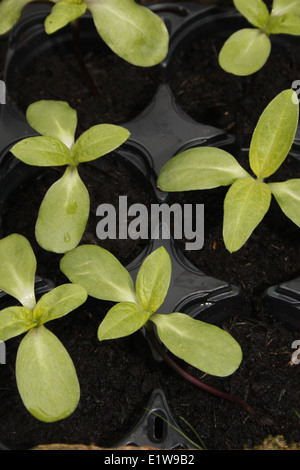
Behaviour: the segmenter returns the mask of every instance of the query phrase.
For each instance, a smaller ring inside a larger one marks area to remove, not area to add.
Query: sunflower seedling
[[[263,180],[270,177],[281,165],[287,156],[293,143],[297,128],[299,116],[299,104],[296,94],[293,90],[285,90],[276,96],[266,108],[259,119],[251,140],[249,152],[250,167],[255,176],[250,175],[231,154],[219,148],[207,147],[198,147],[187,150],[173,157],[162,169],[159,175],[157,183],[161,190],[170,192],[211,189],[221,186],[230,186],[224,201],[223,237],[225,245],[229,252],[237,251],[243,246],[269,209],[272,193],[285,215],[300,228],[300,179],[291,179],[284,182],[272,183],[267,183]]]
[[[132,0],[50,0],[54,4],[49,15],[45,18],[45,30],[47,34],[52,34],[70,23],[72,24],[89,10],[91,14],[97,31],[102,39],[115,54],[133,65],[147,67],[156,65],[164,59],[168,51],[169,36],[168,31],[162,19],[148,8],[137,4]],[[19,19],[24,6],[36,0],[1,0],[0,7],[0,34],[4,34],[10,30]]]
[[[77,124],[77,113],[66,102],[41,100],[32,104],[27,109],[26,117],[31,127],[38,132],[40,136],[26,138],[14,145],[10,151],[17,158],[26,164],[40,167],[61,166],[66,166],[63,176],[49,188],[41,204],[39,211],[35,229],[36,238],[41,247],[46,250],[58,253],[63,253],[74,248],[79,242],[84,232],[89,215],[90,201],[87,189],[79,175],[78,164],[94,160],[116,149],[128,139],[129,133],[124,127],[108,124],[95,125],[85,132],[75,141],[75,132]]]
[[[0,310],[0,340],[4,342],[19,335],[26,334],[22,339],[18,348],[16,363],[16,377],[17,385],[22,401],[29,412],[40,421],[52,422],[66,418],[76,409],[80,396],[80,388],[74,365],[70,356],[60,340],[48,329],[44,326],[46,322],[59,318],[71,312],[84,303],[88,295],[82,286],[69,283],[56,287],[44,295],[36,302],[34,287],[35,283],[36,259],[28,240],[19,234],[12,234],[0,240],[0,288],[18,301],[20,305],[12,306]]]
[[[219,376],[227,376],[235,372],[239,366],[242,359],[241,347],[229,333],[218,327],[195,319],[186,314],[177,312],[171,313],[157,313],[158,309],[162,306],[170,284],[172,270],[170,257],[165,248],[161,247],[152,252],[143,262],[138,273],[135,285],[128,271],[110,252],[98,246],[90,245],[81,245],[64,255],[60,263],[60,268],[70,281],[83,286],[87,291],[89,295],[98,299],[116,302],[114,306],[110,309],[101,323],[98,330],[98,337],[100,341],[124,337],[134,333],[143,327],[151,334],[155,325],[158,336],[163,344],[176,356],[195,367],[209,374]]]
[[[247,20],[255,28],[244,28],[232,34],[223,45],[219,55],[219,64],[225,71],[240,76],[245,76],[253,74],[262,68],[267,61],[271,52],[271,44],[270,35],[283,34],[298,36],[300,35],[300,2],[297,0],[273,0],[271,12],[269,12],[267,5],[261,0],[233,0],[235,7]]]

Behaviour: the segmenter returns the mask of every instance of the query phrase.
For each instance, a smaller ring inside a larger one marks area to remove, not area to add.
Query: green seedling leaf
[[[254,132],[251,140],[249,156],[251,169],[259,179],[266,178],[274,173],[279,167],[285,159],[293,143],[298,124],[299,114],[299,104],[297,99],[293,99],[295,92],[291,89],[282,92],[274,98],[261,115]]]
[[[270,17],[268,9],[265,3],[261,0],[251,0],[249,3],[249,0],[233,0],[234,5],[237,10],[252,24],[258,28],[264,28],[268,22]]]
[[[166,27],[163,21],[154,13],[149,9],[140,5],[136,4],[134,0],[107,0],[95,1],[87,0],[88,7],[92,14],[96,28],[99,34],[106,44],[119,56],[133,65],[145,67],[156,65],[164,59],[168,51],[169,35]]]
[[[0,341],[6,341],[11,338],[19,335],[23,333],[36,326],[36,322],[33,321],[31,316],[32,312],[30,309],[23,307],[17,306],[13,306],[4,309],[0,311]]]
[[[231,253],[240,249],[248,239],[253,231],[261,221],[269,208],[271,200],[271,192],[268,186],[264,183],[259,182],[250,177],[237,180],[229,189],[225,198],[224,205],[223,237],[226,248]]]
[[[258,29],[247,29],[242,29],[231,35],[224,44],[219,55],[219,65],[227,72],[239,76],[246,76],[254,73],[261,69],[266,62],[271,52],[271,42],[268,35]]]
[[[39,133],[39,134],[57,139],[70,149],[74,143],[75,133],[77,125],[77,112],[68,105],[68,103],[62,101],[42,100],[33,103],[27,108],[26,115],[27,120],[31,127]]]
[[[58,253],[64,253],[74,248],[80,241],[84,232],[89,214],[89,194],[78,173],[77,167],[67,167],[63,176],[49,188],[44,198],[40,207],[36,224],[35,232],[38,243],[46,250]]]
[[[7,33],[12,27],[16,24],[20,17],[24,6],[33,1],[34,0],[1,0],[0,5],[0,35]]]
[[[154,314],[149,318],[156,324],[158,336],[167,348],[174,354],[188,363],[206,373],[217,376],[227,376],[235,372],[242,360],[242,352],[240,346],[230,334],[216,326],[194,319],[184,314],[175,312],[167,315]]]
[[[77,308],[85,302],[87,298],[87,292],[82,286],[73,284],[64,284],[53,289],[49,292],[43,295],[37,303],[32,315],[33,319],[40,325],[52,320],[66,315]]]
[[[54,5],[51,12],[48,16],[45,21],[45,30],[47,34],[51,34],[62,28],[71,22],[83,15],[86,11],[87,6],[86,3],[77,3],[62,0]]]
[[[55,335],[43,326],[31,329],[22,340],[18,350],[16,364],[16,377],[18,389],[25,406],[32,415],[41,421],[52,422],[63,419],[70,415],[76,408],[80,397],[80,389],[75,369],[72,361],[68,353],[62,344]]]
[[[98,329],[98,338],[100,341],[110,339],[114,339],[124,337],[134,333],[144,326],[148,319],[149,319],[150,313],[143,310],[140,306],[133,303],[121,302],[112,307],[108,312]]]
[[[279,17],[270,18],[271,20],[266,31],[268,35],[269,34],[288,34],[297,36],[300,35],[300,17],[292,14],[286,14]]]
[[[56,139],[51,137],[38,136],[24,139],[13,146],[10,151],[17,158],[24,163],[30,165],[43,167],[52,166],[60,166],[72,163],[70,150],[63,143]]]
[[[72,154],[74,163],[86,162],[89,161],[94,160],[116,149],[127,140],[130,134],[128,130],[120,126],[105,124],[101,124],[92,127],[81,135],[75,143]]]
[[[167,293],[170,284],[172,268],[170,256],[164,247],[160,247],[148,256],[143,262],[137,276],[136,283],[136,292],[139,303],[145,311],[152,313],[156,312],[163,302]]]
[[[232,184],[236,179],[249,176],[249,174],[241,167],[233,156],[227,152],[221,149],[210,147],[200,147],[187,150],[177,155],[165,164],[159,175],[157,183],[160,188],[164,191],[185,191],[203,189],[209,189],[221,186]]]
[[[278,16],[288,14],[300,15],[300,4],[299,0],[273,0],[272,11],[272,16]]]
[[[1,261],[0,266],[0,289],[17,299],[24,307],[32,310],[36,304],[34,287],[35,285],[36,259],[30,244],[26,238],[17,234],[12,234],[0,240],[0,257]]]
[[[286,216],[290,219],[300,228],[300,209],[299,211],[300,203],[300,179],[292,179],[287,181],[278,183],[269,183],[268,185],[277,202]]]
[[[119,302],[131,302],[136,303],[137,301],[134,288],[134,284],[130,275],[126,269],[117,259],[117,258],[108,251],[100,247],[91,245],[80,245],[70,252],[65,254],[60,263],[60,269],[72,283],[78,284],[84,287],[89,295],[98,299]]]

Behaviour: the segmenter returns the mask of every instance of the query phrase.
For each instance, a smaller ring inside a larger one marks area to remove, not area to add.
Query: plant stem
[[[100,94],[96,86],[92,77],[87,69],[83,56],[81,45],[79,26],[79,22],[77,18],[77,20],[71,22],[71,27],[74,49],[74,50],[79,67],[84,78],[86,83],[87,87],[94,97]]]
[[[255,410],[246,403],[238,398],[214,388],[204,383],[198,379],[194,377],[183,369],[171,358],[161,345],[157,339],[153,330],[149,331],[148,329],[149,338],[153,346],[156,350],[171,368],[184,378],[199,388],[209,393],[219,397],[236,404],[244,409],[251,414],[255,414]]]

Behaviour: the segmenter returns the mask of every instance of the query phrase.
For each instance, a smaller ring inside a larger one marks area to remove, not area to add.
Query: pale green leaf
[[[300,15],[300,4],[299,0],[273,0],[272,11],[272,16],[274,15],[278,16],[288,14]]]
[[[52,137],[40,136],[35,137],[30,137],[23,140],[14,145],[10,150],[13,155],[21,161],[29,165],[44,167],[47,166],[63,166],[72,162],[70,150],[60,141]]]
[[[267,7],[265,3],[261,0],[233,0],[234,5],[239,12],[252,24],[258,28],[262,28],[265,27],[269,20],[269,12]]]
[[[41,100],[31,104],[27,109],[26,113],[26,117],[30,126],[42,135],[52,137],[59,140],[63,143],[70,149],[74,143],[74,138],[77,125],[77,113],[74,109],[70,107],[68,103],[63,101]]]
[[[266,178],[274,173],[284,161],[293,143],[298,124],[299,112],[299,104],[297,99],[293,99],[296,94],[291,88],[278,94],[265,109],[260,118],[254,131],[251,142],[249,156],[251,169],[256,175],[260,179]]]
[[[285,14],[285,15],[278,17],[271,18],[271,20],[266,31],[268,35],[269,34],[286,34],[298,36],[300,35],[300,17],[292,14]]]
[[[35,308],[33,311],[33,319],[37,321],[39,325],[43,324],[54,319],[59,318],[73,311],[85,302],[87,298],[87,292],[82,286],[73,284],[64,284],[53,289],[49,292],[43,295],[37,303]]]
[[[35,0],[1,0],[0,5],[0,35],[7,33],[12,27],[16,24],[20,17],[23,9],[25,5]]]
[[[245,76],[253,74],[262,68],[266,62],[271,52],[271,43],[269,37],[263,32],[258,29],[250,29],[241,29],[230,36],[224,44],[219,55],[219,65],[227,72],[239,76]]]
[[[259,182],[250,177],[238,180],[230,187],[226,195],[224,203],[223,237],[226,248],[229,252],[233,252],[239,250],[249,238],[253,231],[261,221],[269,208],[271,200],[271,192],[268,186],[264,183]]]
[[[5,341],[11,338],[19,335],[23,333],[36,326],[36,323],[31,319],[32,311],[27,308],[19,306],[13,306],[4,309],[0,311],[0,341]]]
[[[58,253],[64,253],[76,247],[80,241],[84,232],[89,215],[89,211],[90,201],[88,192],[77,171],[77,167],[67,167],[63,176],[49,188],[43,200],[39,210],[35,231],[36,238],[41,247],[46,250]]]
[[[136,292],[138,300],[143,309],[148,312],[153,313],[160,307],[164,300],[169,288],[171,277],[172,269],[170,256],[164,247],[160,247],[146,257],[139,270],[136,281]]]
[[[36,259],[30,244],[26,238],[18,234],[12,234],[0,240],[0,289],[17,299],[23,306],[31,310],[34,308],[36,302],[35,297],[35,283]]]
[[[55,335],[43,326],[31,329],[22,340],[18,350],[16,364],[16,377],[18,389],[25,406],[32,415],[39,420],[46,422],[54,422],[68,417],[76,408],[78,404],[80,396],[80,390],[76,372],[70,356],[62,344]]]
[[[169,37],[167,29],[162,19],[148,8],[137,4],[134,0],[110,0],[92,1],[88,0],[87,3],[92,15],[99,34],[106,44],[120,57],[133,65],[145,67],[153,66],[161,62],[168,53]]]
[[[100,341],[110,339],[114,339],[124,337],[134,333],[144,326],[148,319],[150,314],[144,311],[140,306],[133,303],[124,302],[120,302],[110,309],[101,323],[98,329],[98,338]]]
[[[292,179],[284,182],[276,183],[269,183],[268,185],[271,191],[282,210],[288,218],[289,218],[300,228],[300,179]]]
[[[71,22],[83,15],[86,11],[87,6],[86,3],[69,3],[71,2],[61,0],[60,2],[55,4],[52,9],[50,15],[46,18],[45,23],[45,30],[47,34],[51,34],[62,28]]]
[[[235,372],[242,360],[242,352],[240,346],[236,341],[229,333],[214,325],[208,324],[192,318],[187,315],[180,313],[174,313],[166,315],[156,314],[150,317],[157,327],[157,332],[160,339],[170,352],[200,370],[211,375],[220,376],[227,376]]]
[[[210,147],[196,147],[185,151],[177,155],[167,162],[160,172],[157,183],[160,189],[170,192],[175,191],[184,191],[214,188],[220,186],[224,186],[232,184],[236,179],[249,176],[249,174],[243,169],[232,155],[222,149]]]
[[[84,162],[94,160],[116,149],[127,140],[130,134],[128,130],[120,126],[108,124],[101,124],[92,127],[81,135],[75,143],[72,154],[75,163]]]
[[[81,285],[85,288],[89,295],[98,299],[119,302],[137,302],[134,288],[134,284],[130,275],[126,269],[117,259],[117,258],[108,251],[98,246],[90,245],[81,245],[65,255],[60,262],[60,269],[72,283]]]

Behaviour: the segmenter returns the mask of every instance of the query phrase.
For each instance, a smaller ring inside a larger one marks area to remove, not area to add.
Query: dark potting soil
[[[220,325],[231,333],[241,345],[243,352],[243,361],[236,373],[226,379],[207,376],[187,365],[183,366],[206,383],[247,401],[257,412],[253,416],[235,405],[199,390],[176,375],[165,363],[154,360],[140,333],[120,340],[98,342],[96,329],[110,306],[103,302],[89,302],[82,308],[47,325],[65,345],[75,364],[81,386],[81,398],[78,408],[68,419],[49,425],[38,421],[30,415],[22,405],[15,383],[15,358],[21,336],[6,343],[7,363],[0,368],[0,442],[12,447],[19,446],[27,448],[40,444],[61,443],[111,446],[117,443],[130,431],[146,408],[152,391],[158,387],[164,391],[173,416],[190,437],[195,438],[179,417],[181,416],[196,429],[208,449],[241,449],[259,444],[269,435],[283,435],[287,442],[300,442],[300,425],[296,412],[300,410],[300,366],[291,364],[292,342],[299,338],[299,332],[292,331],[263,309],[261,303],[262,294],[269,286],[292,279],[299,275],[299,231],[272,202],[271,210],[240,252],[231,255],[225,251],[222,239],[222,204],[226,189],[172,195],[171,201],[205,203],[205,239],[203,249],[198,252],[185,252],[186,256],[205,273],[234,284],[241,289],[243,302],[236,314]],[[217,118],[216,125],[235,133],[242,127],[238,140],[240,146],[244,147],[261,111],[279,91],[291,86],[290,80],[298,79],[290,69],[291,60],[287,59],[287,72],[281,70],[279,75],[276,60],[269,72],[272,81],[262,79],[253,96],[248,94],[249,81],[226,76],[217,66],[213,68],[207,51],[206,66],[200,74],[204,84],[200,96]],[[75,64],[66,68],[73,71],[72,78],[64,82],[65,75],[61,73],[58,87],[60,92],[52,94],[56,73],[63,66],[52,62],[52,77],[44,73],[40,87],[36,81],[27,97],[27,85],[22,87],[22,100],[24,108],[33,100],[44,98],[72,100],[74,107],[80,110],[79,122],[81,131],[108,118],[110,122],[121,122],[133,117],[136,110],[127,113],[127,102],[119,100],[120,114],[116,115],[116,107],[109,101],[120,92],[120,70],[112,68],[109,73],[109,93],[104,93],[101,112],[93,115],[94,99],[80,86],[78,95],[69,80],[82,79],[75,71]],[[95,234],[95,207],[103,202],[117,204],[119,195],[128,195],[131,204],[137,202],[149,205],[154,201],[153,193],[143,178],[128,171],[121,157],[116,155],[101,158],[93,167],[82,165],[82,176],[89,189],[92,201],[91,220],[82,242],[99,243]],[[13,232],[22,233],[30,239],[37,254],[39,275],[54,274],[56,282],[67,282],[58,271],[59,256],[55,257],[54,264],[49,269],[48,264],[53,256],[40,249],[35,243],[33,231],[38,208],[44,193],[60,172],[57,168],[41,173],[29,185],[26,181],[11,199],[2,216],[1,237]],[[198,81],[194,86],[189,71],[185,82],[175,84],[175,74],[170,84],[180,104],[184,108],[180,97],[187,95],[190,107],[184,109],[195,118],[208,123],[212,115],[197,103]],[[100,244],[111,251],[125,264],[133,259],[145,247],[137,241],[106,241]],[[275,178],[299,177],[300,163],[289,157]],[[143,86],[128,100],[131,105],[137,95],[141,104],[150,102],[154,90]],[[126,80],[131,83],[136,82],[135,70],[129,67],[126,72]],[[247,98],[247,116],[252,121],[241,124]],[[246,166],[247,160],[243,152],[237,151],[238,158]],[[289,81],[275,86],[274,82],[289,76]],[[131,85],[122,85],[122,92],[132,92]],[[199,72],[194,74],[194,80],[199,80]],[[197,67],[205,58],[197,59]],[[35,74],[42,65],[36,64]],[[179,249],[183,250],[183,243],[178,243]],[[240,86],[232,86],[238,80]],[[205,98],[206,90],[211,94]],[[221,125],[222,118],[228,120]]]

